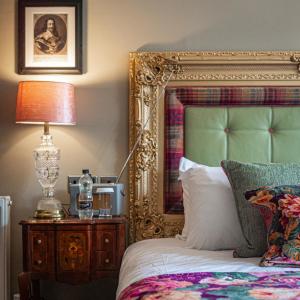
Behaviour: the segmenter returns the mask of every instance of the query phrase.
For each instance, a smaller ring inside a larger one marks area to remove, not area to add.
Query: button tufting
[[[270,134],[274,133],[274,129],[273,128],[269,128],[268,130]]]
[[[230,129],[228,128],[224,128],[224,132],[227,133],[231,132],[230,131]]]

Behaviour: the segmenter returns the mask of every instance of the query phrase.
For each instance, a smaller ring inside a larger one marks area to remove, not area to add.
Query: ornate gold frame
[[[300,51],[290,51],[208,52],[130,52],[129,85],[129,148],[132,148],[143,125],[149,119],[141,138],[140,142],[129,164],[129,232],[130,242],[151,238],[170,237],[181,231],[183,224],[183,215],[167,215],[163,213],[163,150],[164,140],[163,119],[164,111],[163,98],[166,85],[171,86],[246,85],[250,86],[269,85],[300,85]]]

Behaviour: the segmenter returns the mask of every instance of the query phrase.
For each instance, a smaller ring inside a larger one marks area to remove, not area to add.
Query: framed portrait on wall
[[[50,1],[36,0],[19,0],[18,5],[18,74],[82,74],[82,0],[54,0]]]

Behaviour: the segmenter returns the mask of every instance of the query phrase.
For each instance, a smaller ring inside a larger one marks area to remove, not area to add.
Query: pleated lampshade
[[[67,125],[75,125],[76,123],[75,101],[74,92],[74,86],[68,83],[43,81],[24,81],[20,82],[19,81],[16,110],[16,123],[43,123]]]

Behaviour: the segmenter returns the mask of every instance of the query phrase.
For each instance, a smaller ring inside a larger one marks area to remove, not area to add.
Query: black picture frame
[[[18,0],[18,61],[17,72],[20,74],[82,74],[82,0],[54,0],[50,1],[36,0]],[[36,28],[41,29],[42,22],[48,26],[48,20],[50,24],[52,22],[48,19],[54,19],[53,23],[58,22],[62,26],[54,25],[54,31],[57,35],[53,34],[51,39],[43,39],[49,37],[50,34],[42,36],[43,32],[38,35]],[[58,34],[64,32],[62,36]],[[60,47],[56,47],[59,43]]]

